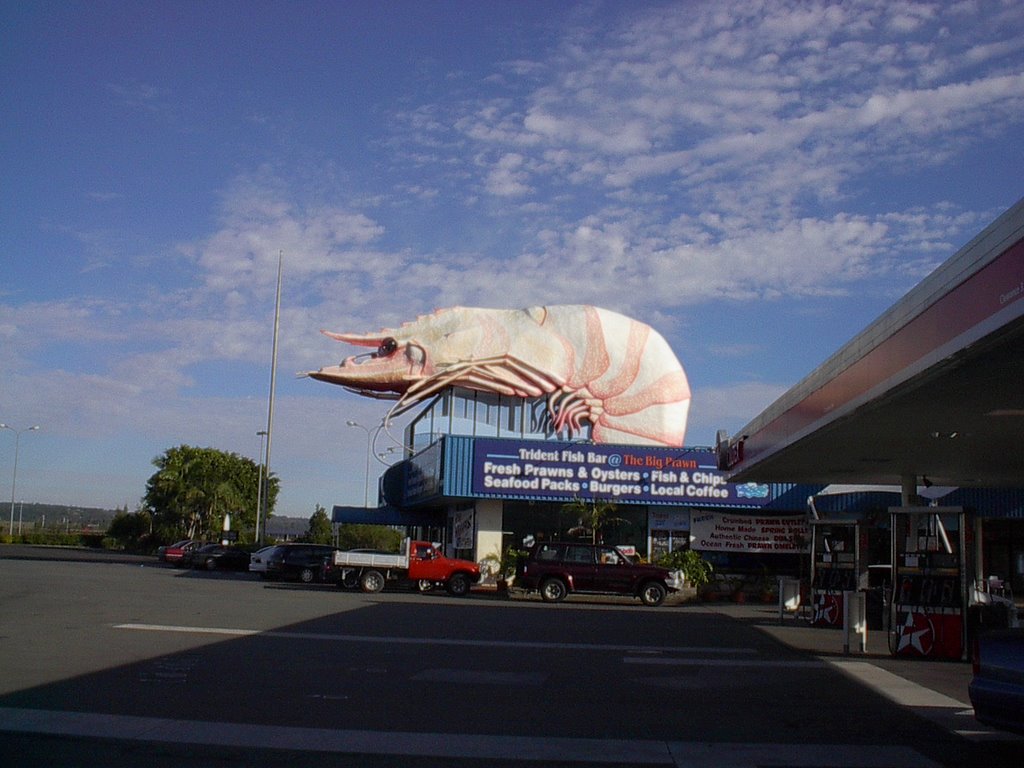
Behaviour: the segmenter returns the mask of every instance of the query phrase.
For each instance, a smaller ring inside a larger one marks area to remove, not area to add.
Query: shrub
[[[670,570],[678,570],[682,572],[687,583],[698,587],[708,582],[714,567],[696,551],[691,549],[681,550],[677,549],[658,558],[657,564]]]
[[[338,546],[342,549],[369,548],[385,551],[398,552],[401,546],[402,534],[395,529],[380,525],[360,524],[346,524],[339,527],[338,536]]]

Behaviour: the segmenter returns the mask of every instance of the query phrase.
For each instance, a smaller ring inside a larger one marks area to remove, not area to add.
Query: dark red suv
[[[640,598],[645,605],[656,606],[663,602],[668,592],[677,590],[682,584],[678,574],[656,566],[636,563],[615,546],[567,542],[552,542],[535,544],[526,557],[518,561],[515,586],[530,591],[538,591],[544,601],[559,602],[570,592],[628,595]]]

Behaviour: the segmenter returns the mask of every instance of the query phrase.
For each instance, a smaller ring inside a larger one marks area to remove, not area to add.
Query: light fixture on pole
[[[254,543],[259,542],[259,530],[261,506],[262,502],[263,481],[264,437],[268,434],[266,430],[261,430],[256,432],[260,439],[260,445],[258,475],[256,514],[254,533]]]
[[[23,432],[35,431],[40,429],[39,425],[35,425],[30,427],[19,430],[11,426],[4,423],[0,423],[0,429],[8,429],[14,432],[16,436],[14,458],[12,482],[11,494],[10,517],[10,524],[9,535],[13,538],[14,528],[14,517],[16,486],[19,453],[20,437]]]
[[[386,450],[375,454],[378,460],[383,464],[390,466],[391,462],[389,461],[389,457],[399,452],[399,449],[393,446],[389,446]]]

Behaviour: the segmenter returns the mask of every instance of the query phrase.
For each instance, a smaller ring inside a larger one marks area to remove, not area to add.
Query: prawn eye
[[[399,346],[394,338],[386,338],[381,342],[377,352],[377,356],[386,356],[390,355],[396,351]]]

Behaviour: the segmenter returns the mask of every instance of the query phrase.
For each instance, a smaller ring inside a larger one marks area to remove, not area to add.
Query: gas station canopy
[[[733,436],[719,435],[719,467],[729,470],[729,482],[865,483],[900,484],[916,478],[926,485],[1024,488],[1024,202],[1023,198],[874,322]]]

